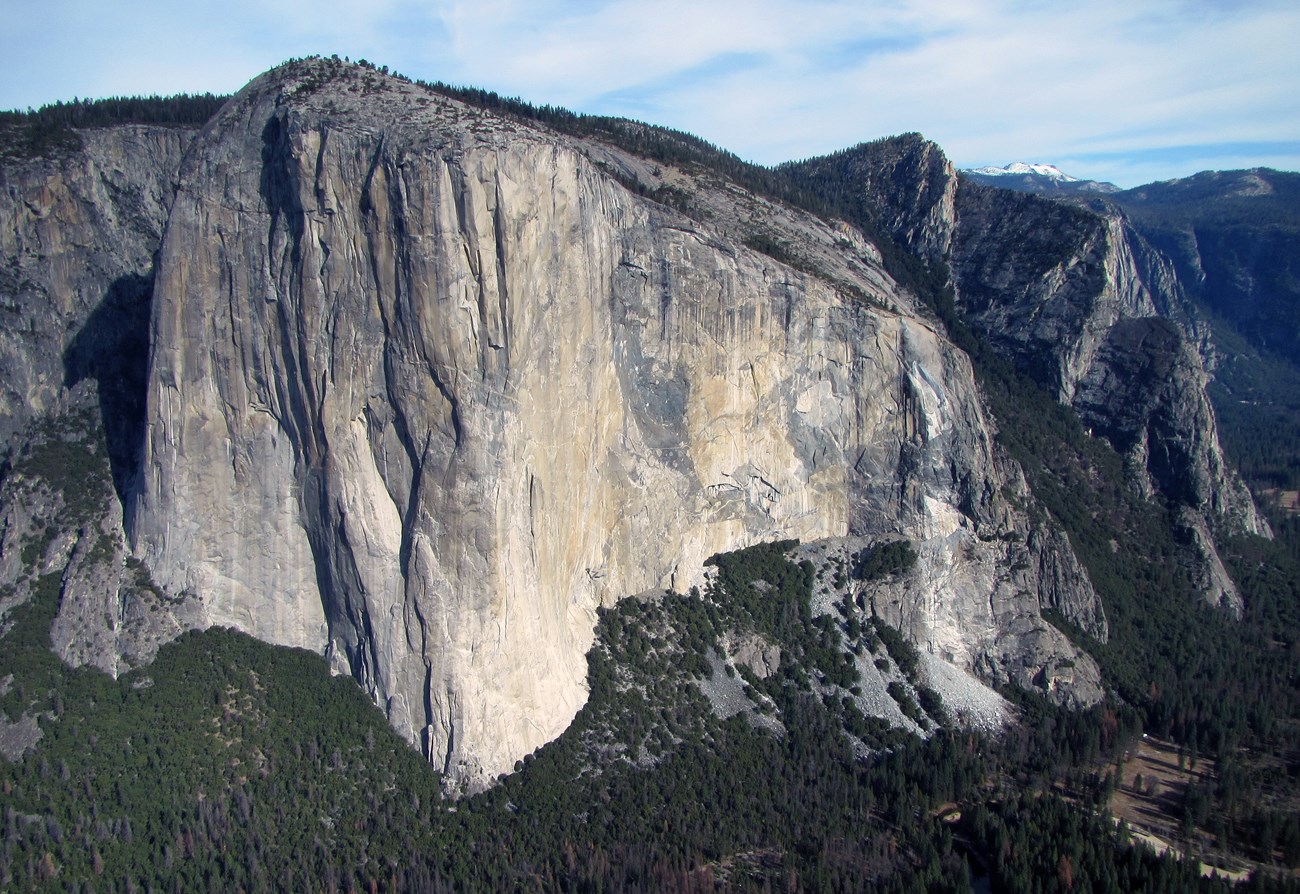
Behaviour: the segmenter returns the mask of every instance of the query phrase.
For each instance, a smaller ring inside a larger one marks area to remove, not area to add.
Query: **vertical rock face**
[[[705,227],[627,192],[566,139],[507,121],[372,73],[323,83],[321,62],[287,67],[255,81],[212,122],[187,157],[161,252],[154,296],[148,427],[139,486],[127,517],[134,547],[166,590],[197,596],[211,624],[231,624],[269,641],[323,650],[364,684],[401,732],[423,745],[432,761],[470,782],[498,773],[564,728],[585,698],[585,659],[597,606],[652,587],[688,588],[709,554],[766,539],[898,533],[916,540],[926,567],[920,586],[894,609],[914,636],[951,660],[999,677],[1042,684],[1056,664],[1074,669],[1052,683],[1062,698],[1096,698],[1096,668],[1038,616],[1039,590],[1073,586],[1073,601],[1095,600],[1083,574],[1064,584],[1067,545],[1044,537],[1001,497],[1024,487],[994,454],[966,358],[924,322],[888,310],[891,285],[877,268],[853,286],[875,304],[712,235]]]

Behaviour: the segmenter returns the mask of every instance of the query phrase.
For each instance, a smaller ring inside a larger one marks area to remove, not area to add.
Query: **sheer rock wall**
[[[147,425],[140,483],[126,514],[133,545],[164,589],[197,597],[210,624],[231,624],[269,641],[326,651],[339,671],[357,676],[398,728],[452,775],[475,785],[561,732],[585,699],[585,659],[597,606],[654,587],[689,588],[709,554],[764,540],[897,533],[915,539],[926,569],[902,616],[910,633],[955,663],[1033,686],[1054,665],[1075,667],[1056,694],[1085,702],[1099,696],[1095,666],[1038,616],[1039,589],[1061,586],[1069,545],[1041,534],[1003,496],[1024,486],[995,454],[966,358],[922,320],[905,314],[878,267],[860,279],[855,296],[720,237],[706,226],[630,193],[568,138],[482,112],[370,72],[360,90],[321,81],[321,65],[300,64],[261,77],[228,105],[187,155],[160,256],[154,297]],[[1096,598],[1076,562],[1080,599]]]

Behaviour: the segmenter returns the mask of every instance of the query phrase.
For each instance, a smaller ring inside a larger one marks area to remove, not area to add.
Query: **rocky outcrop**
[[[740,246],[719,230],[627,191],[579,142],[464,106],[411,84],[322,60],[288,66],[257,80],[231,102],[188,153],[160,255],[154,298],[147,429],[140,482],[127,516],[133,547],[165,589],[197,598],[207,624],[232,624],[269,641],[326,651],[339,671],[352,674],[434,763],[470,783],[493,775],[561,731],[585,699],[585,659],[597,606],[655,587],[688,588],[711,553],[778,537],[905,536],[917,543],[926,571],[898,605],[909,631],[958,664],[1029,681],[1050,665],[1075,662],[1077,678],[1058,695],[1098,696],[1096,667],[1038,616],[1039,590],[1062,583],[1043,570],[1070,562],[1064,543],[1035,540],[1026,517],[1003,497],[1018,476],[995,455],[967,358],[907,308],[868,251],[828,279]],[[844,234],[802,217],[825,246],[844,242]]]
[[[781,649],[779,645],[768,641],[757,632],[734,638],[725,633],[720,644],[727,660],[736,666],[745,666],[759,679],[764,679],[779,671],[781,656]]]
[[[1224,462],[1213,411],[1206,393],[1207,376],[1198,349],[1207,342],[1205,331],[1185,298],[1173,265],[1146,243],[1119,209],[1101,200],[1059,201],[983,186],[962,179],[935,159],[938,149],[914,134],[864,146],[843,155],[805,163],[813,173],[830,166],[859,183],[876,224],[937,267],[947,267],[954,292],[956,312],[999,352],[1077,411],[1082,421],[1126,456],[1135,481],[1148,492],[1173,501],[1207,600],[1240,609],[1240,600],[1213,547],[1214,535],[1269,532],[1237,473]]]
[[[913,133],[858,146],[830,158],[806,162],[801,166],[853,185],[865,200],[861,205],[874,225],[923,258],[931,260],[945,260],[950,252],[958,219],[956,204],[958,178],[956,170],[938,146]]]
[[[49,635],[52,650],[73,667],[89,665],[113,676],[151,660],[160,646],[201,622],[195,601],[166,596],[151,581],[147,570],[127,554],[120,503],[114,490],[92,383],[86,382],[61,397],[51,413],[29,426],[17,443],[0,484],[0,635],[8,629],[11,612],[35,598],[51,600],[42,610],[54,616]]]
[[[783,165],[779,169],[796,185],[823,198],[846,217],[906,248],[925,264],[945,264],[951,253],[959,221],[956,205],[959,180],[958,172],[939,147],[916,132],[860,144],[829,155]]]

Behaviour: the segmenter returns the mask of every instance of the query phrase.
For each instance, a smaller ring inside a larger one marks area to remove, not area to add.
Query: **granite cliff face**
[[[1029,499],[1018,472],[995,454],[966,357],[908,309],[866,244],[830,278],[799,271],[729,240],[726,221],[712,227],[636,195],[608,173],[612,162],[638,170],[635,159],[473,109],[406,83],[319,62],[290,65],[253,82],[209,125],[186,157],[159,258],[154,296],[147,436],[127,522],[134,548],[164,589],[197,599],[207,624],[231,624],[273,642],[324,650],[339,671],[352,674],[433,762],[470,783],[494,775],[562,730],[584,700],[585,655],[597,606],[652,587],[689,588],[710,553],[777,537],[909,536],[923,558],[896,616],[919,642],[958,665],[1086,702],[1098,696],[1096,667],[1039,617],[1040,598],[1100,609],[1066,543],[1037,528],[1005,498]],[[770,232],[829,246],[848,237],[814,220],[775,212],[762,221]],[[718,205],[735,188],[668,172]]]
[[[803,163],[805,177],[833,168],[860,184],[874,223],[923,257],[948,269],[958,315],[1001,353],[1078,412],[1082,421],[1126,456],[1134,480],[1150,494],[1159,493],[1174,504],[1194,569],[1207,600],[1240,612],[1241,601],[1213,546],[1215,534],[1269,533],[1244,484],[1223,459],[1201,351],[1209,336],[1185,297],[1173,264],[1147,244],[1120,209],[1101,200],[1066,202],[984,186],[961,178],[934,145],[912,135],[866,145],[831,158]]]

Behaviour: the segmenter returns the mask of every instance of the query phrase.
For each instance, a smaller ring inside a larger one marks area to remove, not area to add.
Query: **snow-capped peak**
[[[1029,164],[1018,162],[1002,167],[989,166],[973,169],[972,173],[990,176],[1019,175],[1034,174],[1054,181],[1069,182],[1078,182],[1079,178],[1073,177],[1064,173],[1054,166],[1046,164]]]

